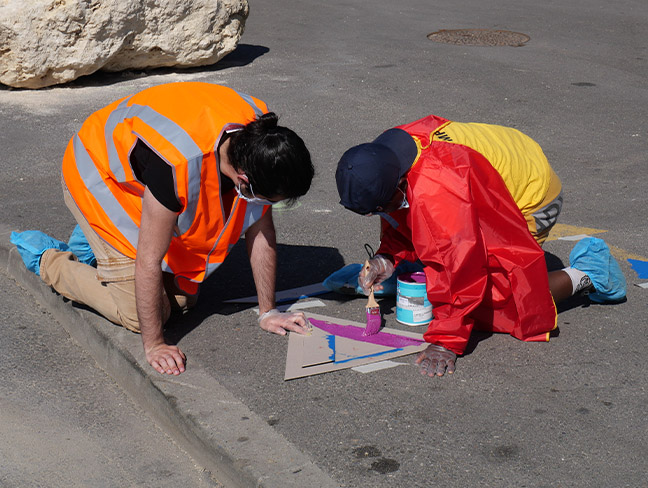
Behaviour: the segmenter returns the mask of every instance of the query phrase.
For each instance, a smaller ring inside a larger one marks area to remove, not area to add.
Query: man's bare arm
[[[262,218],[248,229],[245,235],[247,247],[256,287],[259,305],[260,325],[264,330],[285,336],[286,331],[293,331],[302,334],[309,333],[309,324],[303,312],[293,313],[280,313],[275,310],[275,288],[277,264],[276,251],[276,235],[271,210],[269,210]]]
[[[170,244],[177,218],[177,214],[164,207],[146,187],[143,199],[143,206],[136,259],[135,284],[137,310],[146,358],[153,368],[162,373],[178,375],[184,371],[186,358],[177,346],[166,344],[163,334],[163,326],[170,316],[170,303],[164,291],[161,264]]]

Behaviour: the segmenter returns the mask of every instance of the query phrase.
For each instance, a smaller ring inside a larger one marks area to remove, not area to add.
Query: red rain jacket
[[[383,220],[383,232],[379,253],[393,255],[396,266],[401,260],[420,261],[425,265],[428,298],[433,306],[434,317],[424,335],[426,341],[440,345],[458,354],[464,352],[473,327],[486,331],[505,332],[523,341],[549,341],[549,332],[556,327],[556,309],[550,292],[544,253],[529,231],[525,219],[498,172],[484,155],[466,146],[445,141],[442,128],[451,122],[439,117],[431,116],[400,127],[413,137],[419,148],[419,155],[407,175],[408,186],[406,194],[410,207],[390,214],[400,224],[396,230]]]

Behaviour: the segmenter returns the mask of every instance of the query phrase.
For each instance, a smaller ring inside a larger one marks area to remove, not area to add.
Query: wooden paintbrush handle
[[[366,307],[369,308],[377,307],[379,306],[374,297],[374,292],[373,285],[372,285],[370,293],[368,297],[368,301]],[[369,261],[365,259],[364,268],[364,272],[367,273],[370,267]]]
[[[370,293],[368,297],[367,308],[370,308],[379,307],[379,305],[376,301],[374,297],[374,290],[372,285]]]

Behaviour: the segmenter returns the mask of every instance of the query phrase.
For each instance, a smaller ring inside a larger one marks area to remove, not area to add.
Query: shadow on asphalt
[[[175,343],[179,341],[212,315],[231,315],[248,309],[257,307],[257,303],[245,304],[223,303],[227,300],[257,295],[245,244],[245,239],[241,239],[231,251],[224,263],[202,284],[198,304],[189,314],[174,314],[165,332],[166,339]],[[277,244],[277,277],[276,290],[278,291],[320,283],[333,272],[345,265],[344,260],[337,249],[329,247]],[[344,301],[346,297],[335,294],[335,299]],[[353,299],[357,297],[347,297]]]
[[[232,315],[248,309],[257,307],[257,303],[224,303],[228,300],[256,295],[256,290],[245,244],[245,239],[241,239],[232,250],[224,263],[201,285],[201,296],[196,307],[188,314],[174,313],[165,330],[165,335],[170,343],[177,343],[212,315]],[[277,244],[277,291],[320,283],[332,273],[345,265],[343,257],[336,248],[316,246],[304,246]],[[591,303],[586,296],[575,296],[560,303],[557,307],[559,314],[575,308],[589,307]],[[469,355],[474,352],[479,343],[491,337],[493,333],[485,331],[473,330],[464,354]],[[396,314],[396,297],[383,297],[378,300],[383,315]],[[547,267],[550,271],[564,268],[563,262],[555,255],[545,252]],[[320,295],[320,299],[333,298],[339,302],[343,302],[358,299],[354,294],[348,296],[335,293]],[[561,330],[557,328],[550,333],[551,338],[559,336]],[[74,303],[77,307],[92,310],[87,307]]]
[[[179,67],[166,67],[146,69],[133,69],[116,72],[99,71],[78,78],[65,84],[55,85],[48,87],[40,88],[39,91],[46,91],[50,89],[63,87],[72,88],[79,88],[103,86],[108,86],[130,80],[157,75],[164,75],[176,73],[190,74],[199,73],[210,73],[233,67],[240,67],[248,65],[258,58],[269,52],[269,48],[259,45],[239,44],[236,49],[214,64],[205,66],[183,68]],[[0,91],[34,91],[27,88],[15,88],[0,84]]]

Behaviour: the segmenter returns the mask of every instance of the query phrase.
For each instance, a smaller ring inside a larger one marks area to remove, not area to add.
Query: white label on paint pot
[[[398,296],[398,306],[403,309],[410,310],[417,310],[424,306],[425,297],[409,297],[400,295],[402,296]]]
[[[431,306],[429,310],[417,310],[413,311],[413,318],[415,322],[420,323],[418,322],[423,322],[430,321],[432,318],[432,313]]]

